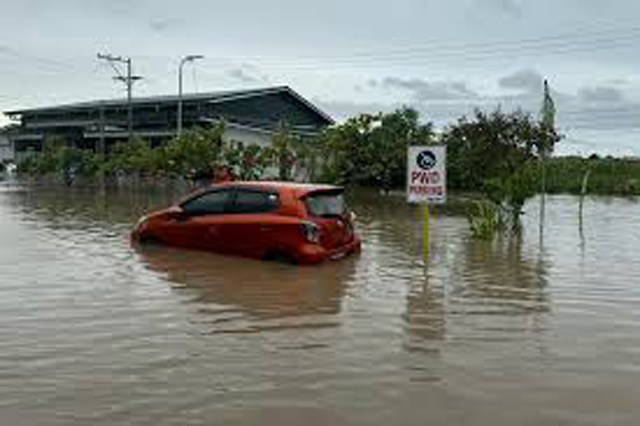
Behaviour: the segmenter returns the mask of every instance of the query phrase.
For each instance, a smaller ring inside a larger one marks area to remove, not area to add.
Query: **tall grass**
[[[499,231],[504,230],[506,221],[500,207],[492,202],[485,200],[481,200],[479,201],[475,201],[467,213],[471,231],[473,237],[480,239],[490,239]]]

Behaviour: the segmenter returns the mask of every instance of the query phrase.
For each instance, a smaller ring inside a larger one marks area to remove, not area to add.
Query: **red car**
[[[154,242],[183,247],[208,250],[228,254],[234,254],[269,260],[274,259],[303,264],[320,262],[327,259],[336,259],[360,251],[361,241],[354,231],[351,212],[347,210],[343,196],[343,188],[334,186],[271,182],[230,182],[212,186],[192,194],[176,205],[141,218],[132,233],[132,239],[137,242]]]

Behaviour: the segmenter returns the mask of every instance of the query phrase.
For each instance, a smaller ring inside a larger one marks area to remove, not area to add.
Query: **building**
[[[9,137],[7,129],[0,128],[0,163],[8,162],[14,160],[14,155],[13,144]]]
[[[183,95],[183,129],[205,125],[221,121],[225,123],[225,139],[263,145],[269,144],[273,134],[282,123],[286,123],[293,133],[302,136],[312,136],[317,134],[325,127],[333,123],[331,118],[286,85],[270,88]],[[129,136],[128,104],[126,99],[77,103],[40,108],[6,111],[6,115],[16,124],[8,134],[17,158],[29,151],[41,151],[45,139],[58,136],[81,148],[98,149],[103,138],[107,148],[117,141],[127,140]],[[178,96],[158,96],[133,99],[132,127],[134,135],[144,138],[156,146],[175,136],[177,125]]]

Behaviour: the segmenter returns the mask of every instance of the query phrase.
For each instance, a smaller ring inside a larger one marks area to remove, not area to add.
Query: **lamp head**
[[[189,55],[184,58],[185,61],[192,61],[200,59],[202,59],[205,57],[202,55]]]

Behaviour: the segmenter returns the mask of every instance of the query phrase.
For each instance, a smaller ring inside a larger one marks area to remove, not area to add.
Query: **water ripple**
[[[425,262],[419,211],[394,198],[365,192],[350,194],[365,247],[361,255],[315,267],[303,268],[162,247],[131,248],[126,234],[141,213],[166,204],[176,194],[16,188],[0,187],[0,341],[4,343],[0,356],[0,416],[6,424],[71,425],[154,424],[297,424],[301,421],[322,424],[421,424],[430,421],[440,424],[634,424],[640,412],[633,396],[639,393],[640,266],[635,256],[640,243],[640,203],[616,198],[592,198],[585,205],[585,230],[578,232],[575,198],[550,196],[544,234],[540,236],[536,201],[527,206],[523,236],[484,242],[470,238],[465,218],[439,211],[433,220],[428,258]]]

